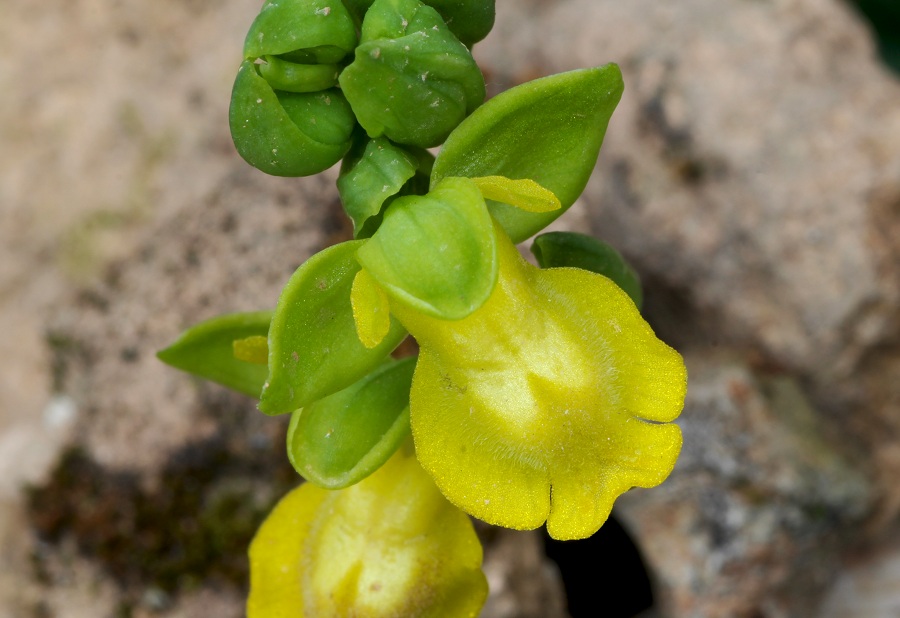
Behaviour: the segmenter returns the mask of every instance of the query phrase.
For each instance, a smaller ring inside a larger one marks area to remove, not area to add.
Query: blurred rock
[[[900,531],[896,530],[884,542],[869,547],[866,551],[851,557],[846,561],[845,568],[825,598],[818,616],[822,618],[856,618],[860,617],[883,618],[893,618],[900,615]]]
[[[566,605],[560,574],[555,565],[547,560],[540,533],[514,531],[496,528],[491,528],[485,539],[485,558],[483,567],[490,589],[490,594],[481,614],[481,618],[567,618]]]
[[[685,410],[679,422],[685,438],[683,453],[670,479],[660,489],[631,491],[618,502],[616,512],[639,541],[656,579],[658,609],[667,616],[809,616],[818,603],[818,594],[830,581],[840,564],[839,551],[849,540],[848,532],[870,508],[871,493],[868,481],[824,441],[817,417],[794,380],[783,377],[760,377],[738,362],[714,353],[687,358],[691,382]]]

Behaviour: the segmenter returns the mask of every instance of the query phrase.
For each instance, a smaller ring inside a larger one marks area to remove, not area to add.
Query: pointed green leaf
[[[569,267],[579,268],[603,275],[610,279],[629,295],[639,310],[642,305],[643,296],[639,275],[613,247],[597,239],[582,234],[570,232],[550,232],[536,237],[531,250],[542,268]]]
[[[332,89],[311,93],[299,93],[276,91],[259,74],[259,68],[250,61],[244,61],[239,69],[233,88],[229,116],[231,134],[239,154],[251,165],[269,174],[279,176],[305,176],[321,172],[338,162],[349,149],[355,121],[351,108],[339,90]]]
[[[381,227],[358,251],[358,260],[385,291],[395,299],[429,315],[443,319],[458,320],[470,314],[486,301],[497,281],[497,251],[493,225],[481,194],[473,181],[463,178],[447,178],[425,196],[408,196],[396,199],[387,210]]]
[[[197,324],[186,331],[170,346],[158,352],[157,357],[169,365],[257,398],[267,377],[267,366],[239,360],[233,352],[233,342],[256,336],[266,336],[272,316],[272,311],[256,312],[230,314],[216,317]]]
[[[308,480],[324,488],[337,489],[355,484],[379,468],[395,452],[409,432],[409,395],[416,358],[412,357],[399,361],[389,360],[369,375],[347,388],[294,412],[288,429],[287,446],[289,459],[298,473]]]
[[[360,341],[356,333],[350,298],[352,282],[360,267],[355,258],[356,250],[367,241],[352,241],[333,246],[311,257],[293,275],[281,293],[269,333],[269,376],[262,393],[259,409],[268,415],[291,412],[348,386],[374,369],[407,336],[402,327],[392,318],[389,334],[376,346],[368,350]]]
[[[473,177],[500,175],[514,179],[532,179],[555,194],[563,205],[561,209],[544,213],[531,213],[499,202],[489,201],[489,210],[516,243],[524,240],[545,227],[571,206],[583,190],[596,162],[609,120],[621,96],[623,88],[621,73],[616,65],[610,64],[603,67],[577,70],[540,79],[515,87],[493,98],[474,112],[451,133],[438,156],[432,172],[432,187],[444,177],[458,176]]]
[[[483,77],[469,50],[451,33],[438,12],[416,0],[376,0],[366,13],[362,26],[361,44],[356,48],[354,60],[340,75],[339,83],[360,124],[372,138],[385,136],[398,143],[426,148],[440,144],[465,116],[482,103],[486,92]]]

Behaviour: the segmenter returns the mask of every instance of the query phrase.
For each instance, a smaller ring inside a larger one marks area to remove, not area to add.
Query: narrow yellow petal
[[[374,348],[383,340],[390,330],[390,316],[388,299],[385,293],[370,274],[363,268],[358,272],[353,281],[350,296],[354,320],[358,337],[366,348]]]
[[[256,335],[232,341],[233,354],[235,359],[255,364],[266,365],[268,361],[268,342],[266,336]]]
[[[540,213],[553,211],[561,208],[561,203],[554,193],[532,180],[528,179],[515,180],[500,176],[488,176],[472,178],[480,190],[484,198],[501,202],[517,207],[528,212]]]

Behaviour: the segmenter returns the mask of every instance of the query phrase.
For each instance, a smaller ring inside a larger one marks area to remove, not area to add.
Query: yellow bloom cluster
[[[516,529],[533,529],[546,523],[549,535],[560,540],[590,537],[606,520],[617,497],[633,487],[653,487],[671,473],[682,444],[680,428],[671,423],[681,412],[686,390],[686,370],[680,355],[656,337],[629,296],[608,278],[577,268],[538,269],[526,262],[498,223],[493,228],[487,239],[492,268],[486,301],[461,319],[443,319],[406,294],[385,287],[364,267],[354,280],[351,300],[357,331],[365,346],[376,347],[388,331],[391,314],[417,339],[420,349],[410,392],[410,422],[414,439],[373,475],[346,489],[331,491],[307,484],[285,497],[261,528],[250,549],[252,578],[248,614],[252,618],[282,618],[302,616],[406,616],[451,617],[476,615],[486,595],[481,549],[466,513],[493,524]],[[470,207],[490,222],[483,199],[477,194]],[[459,178],[452,186],[465,185],[473,182]]]

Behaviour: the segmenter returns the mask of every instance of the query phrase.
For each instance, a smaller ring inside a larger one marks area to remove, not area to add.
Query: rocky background
[[[624,70],[626,93],[612,120],[596,171],[583,197],[556,227],[589,231],[619,247],[644,277],[647,315],[657,332],[685,355],[691,382],[683,419],[685,451],[672,478],[656,490],[629,492],[613,513],[642,556],[654,602],[643,616],[900,617],[900,80],[879,61],[871,34],[852,7],[838,0],[628,0],[499,0],[496,31],[475,48],[492,92],[547,73],[613,61]],[[289,274],[312,253],[349,235],[333,183],[335,173],[296,181],[267,177],[247,167],[232,150],[226,108],[244,34],[259,3],[234,0],[48,0],[4,3],[0,25],[0,441],[0,618],[241,617],[246,578],[245,546],[262,514],[296,479],[282,456],[284,423],[255,413],[253,402],[163,367],[152,354],[188,325],[220,313],[271,307]],[[566,616],[563,583],[538,534],[482,528],[491,593],[484,617]],[[609,582],[626,557],[604,543],[583,546],[579,570],[588,577],[596,605],[571,607],[572,616],[605,616],[630,589]]]

